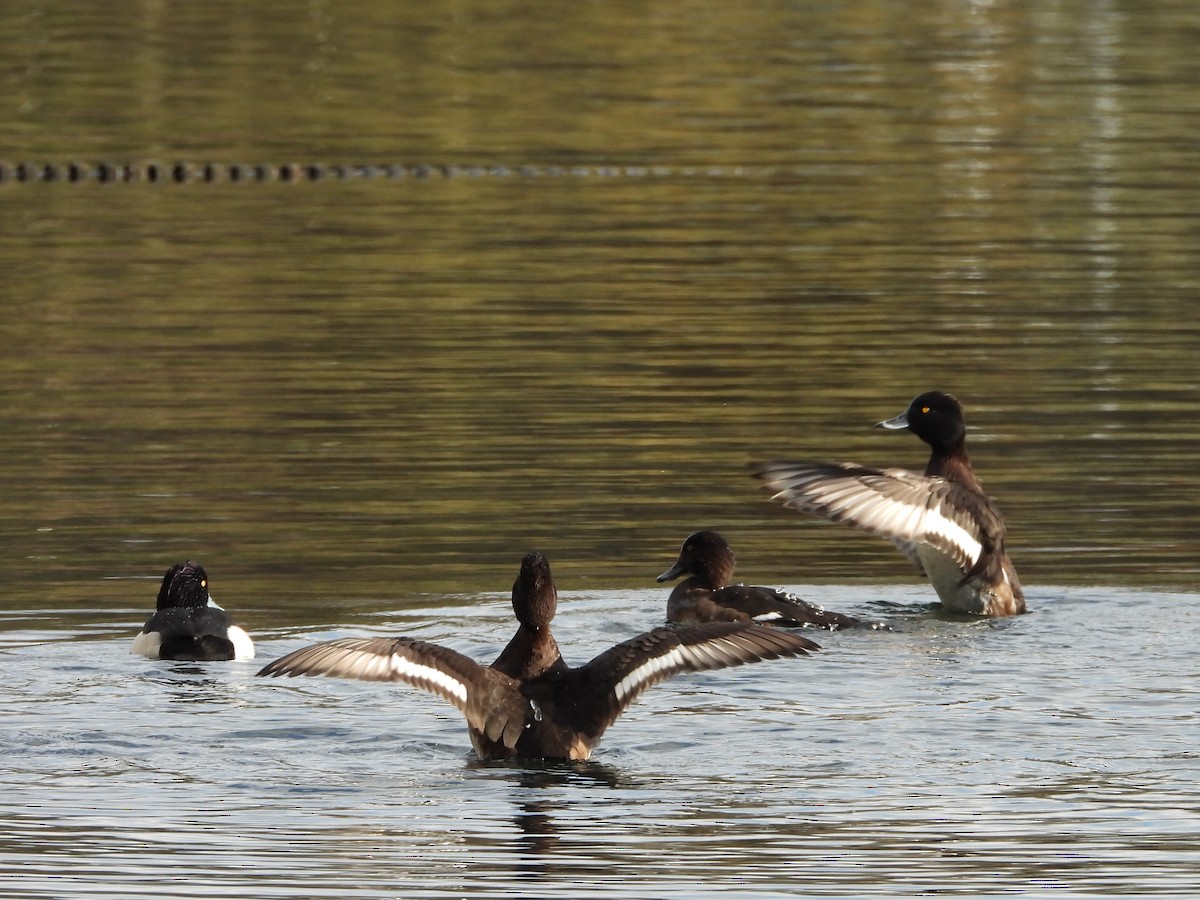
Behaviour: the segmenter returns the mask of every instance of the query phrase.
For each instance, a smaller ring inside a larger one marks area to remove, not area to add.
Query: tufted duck
[[[861,620],[852,616],[826,611],[789,593],[768,587],[731,584],[735,563],[733,551],[721,535],[712,531],[699,531],[689,536],[683,544],[676,563],[656,579],[660,583],[686,575],[691,576],[675,586],[667,602],[668,622],[691,625],[715,621],[757,622],[781,626],[815,626],[832,630],[862,624]]]
[[[134,640],[131,652],[153,658],[180,660],[210,660],[250,659],[254,657],[253,643],[247,633],[233,622],[232,617],[212,600],[208,590],[208,580],[204,569],[194,561],[173,565],[167,570],[161,585],[155,612]]]
[[[580,668],[570,668],[563,660],[550,629],[558,598],[547,559],[539,552],[526,554],[512,592],[512,605],[520,627],[493,664],[484,667],[462,653],[437,645],[403,637],[332,640],[297,650],[263,667],[259,675],[329,675],[375,681],[403,681],[444,698],[465,714],[473,747],[480,758],[587,759],[606,729],[644,689],[679,672],[720,668],[788,656],[798,656],[820,647],[795,633],[743,623],[717,623],[686,628],[661,627],[610,648]]]
[[[755,466],[753,472],[778,501],[791,508],[848,524],[893,541],[930,579],[947,611],[997,617],[1026,612],[1023,592],[1014,567],[1005,549],[1005,523],[999,511],[985,494],[965,450],[966,427],[962,407],[954,395],[935,391],[918,395],[903,414],[875,426],[891,430],[909,429],[932,448],[924,475],[901,469],[882,469],[847,463],[795,462],[774,461]]]

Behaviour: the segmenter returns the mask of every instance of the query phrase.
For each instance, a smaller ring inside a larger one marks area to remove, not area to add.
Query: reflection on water
[[[747,460],[782,454],[920,466],[921,446],[868,428],[922,389],[949,388],[967,402],[977,466],[1012,523],[1012,550],[1026,582],[1192,584],[1195,578],[1193,450],[1196,442],[1195,211],[1195,143],[1178,139],[1175,110],[1194,88],[1168,15],[1132,18],[1108,4],[1074,15],[982,5],[921,13],[890,6],[814,13],[770,7],[736,13],[715,8],[627,32],[614,60],[597,10],[548,23],[489,10],[487,36],[443,11],[369,4],[353,23],[330,11],[298,18],[248,11],[96,22],[36,15],[0,35],[26,65],[7,75],[23,113],[7,125],[10,144],[52,160],[79,153],[222,158],[230,131],[255,158],[315,158],[311,129],[263,128],[249,144],[238,121],[301,122],[343,138],[327,145],[338,158],[544,160],[548,133],[562,142],[553,159],[671,164],[667,178],[469,178],[290,185],[4,185],[0,249],[6,265],[0,358],[8,438],[1,449],[11,554],[0,565],[24,606],[136,603],[139,577],[194,555],[229,582],[252,624],[326,621],[330,602],[347,612],[428,594],[499,589],[526,548],[546,550],[566,585],[645,584],[665,548],[699,526],[725,529],[760,579],[909,577],[885,546],[769,508],[743,472]],[[174,84],[178,103],[155,105],[145,125],[183,144],[98,143],[77,114],[94,55],[104,50],[110,88]],[[230,82],[270,85],[295,72],[315,106],[269,91],[229,91]],[[186,35],[183,58],[158,52],[145,34]],[[80,61],[42,78],[44,45]],[[678,175],[697,159],[743,176]],[[377,102],[400,91],[406,115],[382,115]],[[382,96],[348,86],[390,82]],[[589,102],[550,103],[560,89]],[[484,129],[453,136],[452,120]]]
[[[14,343],[3,357],[9,425],[3,456],[8,508],[6,581],[21,587],[21,602],[132,606],[154,592],[137,581],[179,559],[196,557],[226,586],[221,597],[237,615],[322,622],[329,602],[366,608],[416,593],[504,589],[515,559],[532,546],[548,553],[565,584],[648,584],[671,547],[698,526],[727,531],[748,578],[906,578],[909,570],[879,543],[773,509],[744,472],[747,461],[779,454],[921,466],[924,449],[908,435],[882,435],[869,428],[927,386],[951,387],[966,402],[976,465],[1011,522],[1013,554],[1026,582],[1108,580],[1189,584],[1195,572],[1190,461],[1196,437],[1189,294],[1168,303],[1133,284],[1111,312],[1069,299],[1079,286],[996,284],[983,297],[939,296],[914,283],[881,297],[904,247],[861,260],[881,283],[864,295],[858,271],[836,292],[821,261],[803,269],[761,257],[779,239],[757,222],[806,199],[766,185],[607,184],[592,205],[566,218],[578,186],[424,185],[418,198],[355,188],[306,199],[323,205],[318,219],[300,213],[297,195],[208,194],[169,198],[162,214],[189,220],[188,244],[148,237],[130,260],[66,237],[80,216],[106,220],[104,230],[124,233],[131,224],[123,207],[90,208],[100,197],[58,196],[78,211],[41,220],[63,236],[15,267],[7,291],[40,299],[30,320],[20,302],[4,307]],[[704,249],[707,238],[663,219],[694,221],[697,209],[718,202],[745,246]],[[761,207],[740,209],[733,201],[748,190]],[[155,204],[143,214],[169,232]],[[531,203],[545,211],[546,222],[529,221]]]
[[[745,895],[1024,891],[1190,893],[1196,888],[1195,698],[1188,687],[1196,614],[1196,582],[1198,288],[1195,12],[1190,3],[942,4],[574,4],[551,15],[513,1],[487,4],[36,4],[0,18],[0,155],[5,163],[87,161],[535,166],[541,174],[276,183],[0,183],[0,483],[3,820],[0,885],[15,897],[151,892],[334,896],[484,896],[502,891],[694,897],[698,885]],[[559,581],[572,662],[659,621],[665,600],[652,581],[697,528],[723,531],[748,582],[810,585],[812,599],[894,621],[896,632],[840,635],[795,675],[731,671],[654,689],[608,735],[597,769],[472,766],[459,717],[429,697],[333,680],[269,691],[252,679],[256,663],[174,668],[127,655],[167,565],[197,558],[265,655],[346,633],[404,631],[491,658],[517,561],[531,547],[547,553]],[[929,388],[953,390],[966,403],[973,462],[1010,522],[1010,545],[1034,612],[1011,622],[970,625],[926,616],[932,594],[885,543],[772,506],[745,472],[750,461],[785,455],[921,467],[920,442],[870,428]],[[604,166],[658,174],[597,175]]]
[[[572,851],[563,845],[563,839],[570,840],[574,829],[570,795],[598,791],[616,792],[623,787],[632,787],[630,780],[614,767],[591,760],[579,763],[477,762],[473,766],[494,768],[511,786],[512,821],[516,828],[515,839],[505,849],[512,854],[514,879],[535,882],[572,877]]]

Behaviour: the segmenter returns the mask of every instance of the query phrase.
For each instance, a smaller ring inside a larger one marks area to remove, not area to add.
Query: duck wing
[[[517,681],[458,652],[432,643],[401,637],[397,638],[351,638],[332,640],[296,650],[268,664],[256,674],[263,676],[323,675],[369,681],[404,682],[447,700],[464,713],[469,727],[510,748],[514,747],[533,712]]]
[[[571,717],[570,725],[594,742],[644,690],[679,673],[723,668],[784,657],[801,656],[820,649],[819,645],[793,632],[741,622],[720,622],[687,627],[662,626],[617,645],[602,653],[583,666],[570,671],[558,681],[556,705],[561,715]],[[589,699],[584,703],[572,703],[571,697]]]
[[[849,524],[861,530],[890,540],[919,565],[918,545],[929,545],[952,559],[969,579],[979,572],[975,570],[990,548],[1003,545],[1004,519],[985,496],[959,483],[895,468],[882,469],[846,463],[792,462],[774,461],[755,466],[753,472],[775,500],[792,509]]]

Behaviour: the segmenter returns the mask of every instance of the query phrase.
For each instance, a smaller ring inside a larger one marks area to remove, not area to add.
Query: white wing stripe
[[[888,536],[908,540],[931,542],[931,538],[937,538],[957,548],[972,566],[978,559],[983,549],[979,540],[955,520],[944,515],[937,508],[931,509],[887,498],[877,498],[857,515],[857,521],[862,525],[879,530]]]
[[[677,646],[661,656],[650,659],[643,663],[628,674],[615,686],[614,691],[618,702],[622,702],[629,694],[637,692],[643,684],[649,682],[658,674],[664,670],[682,665],[684,661],[683,647]]]
[[[889,497],[882,489],[898,487],[902,483],[886,477],[872,476],[825,478],[822,473],[805,473],[801,475],[780,477],[773,486],[787,485],[772,498],[799,510],[829,516],[896,540],[951,545],[967,562],[966,569],[975,564],[983,551],[982,543],[968,528],[943,512],[939,505],[928,506],[933,499],[924,484],[908,484],[901,497]]]
[[[717,638],[713,638],[694,644],[676,646],[659,656],[647,660],[630,672],[615,685],[614,694],[619,704],[662,678],[680,671],[697,671],[738,665],[742,663],[775,657],[781,654],[795,655],[796,647],[770,634],[753,637],[740,631]],[[769,638],[775,642],[774,646],[764,646],[763,638]]]
[[[939,536],[963,552],[972,566],[978,561],[983,550],[982,544],[973,535],[952,519],[947,518],[931,510],[924,518],[926,533]]]
[[[465,684],[438,669],[415,662],[393,652],[390,658],[390,671],[394,676],[405,680],[420,681],[425,681],[443,690],[457,699],[461,703],[465,703],[467,696],[467,688]]]

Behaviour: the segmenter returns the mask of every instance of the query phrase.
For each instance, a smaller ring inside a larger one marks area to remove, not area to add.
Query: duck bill
[[[888,430],[900,430],[907,429],[909,425],[907,415],[907,411],[893,418],[882,421],[876,424],[875,428],[880,428]]]
[[[672,567],[657,577],[656,581],[660,583],[677,578],[685,572],[680,562],[676,562]]]

